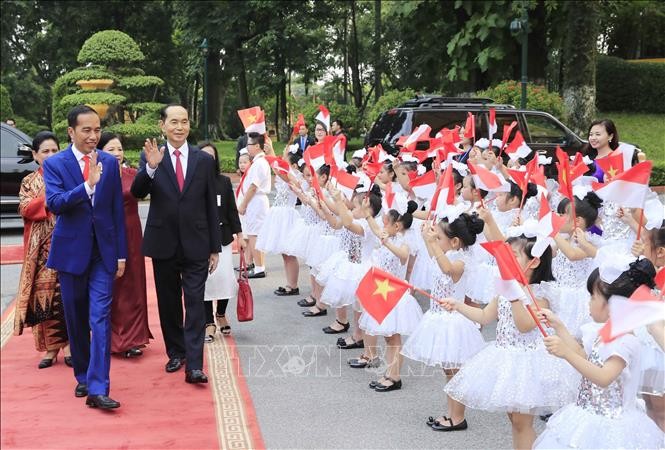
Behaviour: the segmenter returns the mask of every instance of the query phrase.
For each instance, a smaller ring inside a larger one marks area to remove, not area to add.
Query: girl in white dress
[[[238,167],[241,177],[239,185],[235,190],[236,202],[237,205],[241,204],[244,197],[244,191],[243,186],[245,182],[247,172],[251,164],[251,161],[247,149],[244,148],[239,151]],[[244,245],[241,250],[244,254],[247,267],[250,270],[254,268],[254,263],[252,253],[248,245],[248,240],[246,235],[243,236]],[[243,215],[239,215],[242,229],[244,230],[246,227],[245,219]]]
[[[404,345],[402,354],[411,359],[422,362],[429,366],[440,366],[449,381],[466,361],[473,356],[485,346],[485,342],[480,332],[478,325],[457,312],[445,310],[436,300],[430,299],[430,308]],[[464,213],[450,222],[446,217],[435,226],[423,226],[422,234],[425,241],[429,257],[437,267],[438,272],[433,283],[432,296],[437,299],[445,299],[456,302],[464,302],[465,285],[467,281],[465,274],[469,259],[469,247],[475,243],[476,236],[483,231],[484,223],[477,215]],[[428,419],[428,424],[436,431],[450,431],[454,423],[458,430],[466,428],[466,422],[464,416],[464,405],[448,397],[447,400],[448,416],[441,416],[436,421],[432,418]]]
[[[374,389],[379,392],[385,392],[401,389],[402,384],[400,373],[402,362],[402,358],[400,353],[402,336],[411,334],[422,318],[422,309],[413,296],[407,291],[394,308],[384,319],[380,325],[368,312],[362,312],[359,321],[359,326],[364,332],[365,349],[376,346],[377,336],[384,336],[386,343],[385,359],[388,365],[386,373],[379,380],[370,382],[370,388]],[[373,217],[368,216],[367,220],[372,231],[380,239],[382,246],[376,249],[372,254],[373,265],[387,272],[400,279],[404,279],[406,272],[406,264],[410,253],[405,234],[411,226],[413,219],[412,214],[418,206],[415,202],[410,201],[406,211],[402,215],[396,209],[390,209],[383,217],[383,228],[379,227]]]
[[[531,448],[536,436],[533,425],[534,415],[551,413],[569,402],[573,397],[578,379],[571,370],[554,357],[548,355],[543,344],[543,338],[526,306],[532,304],[530,297],[525,294],[520,298],[506,298],[500,295],[483,309],[475,308],[453,300],[444,301],[444,308],[459,312],[468,318],[483,325],[497,319],[496,339],[464,364],[461,369],[447,384],[445,391],[450,397],[468,407],[487,411],[507,413],[512,427],[513,447],[520,449]],[[551,247],[547,247],[541,256],[535,256],[531,253],[537,239],[522,236],[509,238],[507,242],[511,247],[529,282],[539,305],[546,308],[549,304],[539,287],[542,282],[552,280],[551,265],[552,256]],[[454,429],[464,424],[451,419],[450,427]]]
[[[256,248],[263,252],[273,254],[281,254],[283,261],[286,278],[286,287],[280,286],[274,291],[275,295],[282,296],[299,295],[298,282],[299,264],[296,256],[288,254],[289,234],[300,217],[295,208],[297,196],[290,187],[290,183],[296,182],[299,174],[298,162],[302,157],[302,153],[298,151],[294,153],[286,152],[285,156],[289,163],[290,169],[287,173],[280,170],[275,170],[275,196],[257,237]]]
[[[589,296],[585,289],[586,281],[595,266],[594,259],[601,242],[600,236],[589,231],[596,221],[602,201],[595,193],[589,192],[582,201],[575,196],[575,214],[576,222],[573,226],[573,219],[570,200],[566,198],[562,199],[557,208],[557,212],[566,217],[566,221],[554,239],[559,250],[553,260],[553,272],[555,279],[551,284],[551,308],[562,320],[571,333],[576,335],[582,325],[591,321],[588,306]]]
[[[541,317],[548,320],[557,333],[544,339],[549,353],[566,361],[582,375],[576,401],[557,411],[548,421],[546,430],[540,435],[533,448],[557,448],[628,448],[647,449],[662,448],[665,444],[665,436],[655,423],[639,408],[636,402],[640,379],[640,342],[632,332],[622,335],[608,343],[601,342],[598,331],[609,318],[609,298],[613,295],[628,297],[641,285],[654,286],[655,269],[649,260],[643,259],[631,263],[630,268],[611,282],[605,273],[605,264],[594,270],[588,280],[588,287],[591,297],[589,305],[591,316],[596,323],[584,325],[582,329],[582,346],[572,337],[561,320],[550,311],[542,310]],[[614,261],[606,261],[610,266]]]

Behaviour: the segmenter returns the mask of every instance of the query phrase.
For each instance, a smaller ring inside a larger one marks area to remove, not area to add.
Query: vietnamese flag
[[[531,175],[531,180],[536,186],[538,190],[539,195],[544,196],[548,196],[548,190],[546,182],[546,178],[544,174],[544,166],[538,166],[535,171]]]
[[[280,157],[267,155],[266,154],[265,158],[268,162],[270,166],[275,172],[276,175],[278,172],[287,173],[290,171],[290,167],[289,162]]]
[[[568,156],[561,148],[557,146],[556,151],[556,156],[558,160],[556,164],[558,171],[558,175],[559,191],[561,195],[567,198],[573,203],[573,188],[570,170],[569,160]]]
[[[465,124],[464,137],[467,138],[471,139],[475,142],[475,118],[471,112],[467,113],[467,118]]]
[[[366,312],[380,324],[394,308],[407,291],[412,286],[404,281],[390,274],[375,267],[372,267],[361,280],[356,291],[356,295],[359,299],[361,304]]]
[[[609,298],[610,310],[610,318],[599,331],[599,335],[602,341],[606,343],[634,330],[660,320],[665,316],[665,303],[654,296],[650,288],[646,285],[642,285],[628,298],[620,296],[613,296]]]
[[[503,127],[502,142],[502,147],[500,153],[501,154],[502,153],[507,144],[513,129],[517,126],[517,121],[513,121],[508,125],[504,125]]]
[[[249,108],[236,111],[237,112],[245,128],[245,133],[257,133],[262,135],[266,133],[265,119],[265,115],[259,106]]]
[[[484,167],[479,165],[477,166],[467,161],[467,164],[476,188],[493,192],[510,192],[510,184],[500,175],[492,172]]]
[[[598,158],[594,160],[595,164],[600,167],[603,172],[608,175],[608,179],[610,180],[614,178],[618,175],[624,172],[624,158],[622,153],[613,152],[606,157],[602,158]]]
[[[491,107],[489,109],[489,115],[488,128],[489,136],[488,138],[490,142],[491,142],[498,129],[497,127],[496,118],[496,112],[495,108]]]
[[[649,182],[653,163],[650,161],[645,161],[634,166],[628,170],[618,175],[612,180],[606,183],[599,183],[595,182],[591,185],[593,189],[599,197],[606,201],[613,202],[621,206],[631,208],[643,208],[649,189]]]

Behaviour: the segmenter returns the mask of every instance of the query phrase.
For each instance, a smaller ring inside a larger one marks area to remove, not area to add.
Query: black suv
[[[17,129],[1,122],[0,127],[0,154],[1,158],[0,199],[0,224],[2,228],[19,228],[24,225],[18,212],[19,197],[18,196],[23,178],[38,168],[37,164],[33,161],[30,146],[32,140],[29,136]]]
[[[517,120],[518,125],[511,134],[509,141],[513,139],[516,130],[520,130],[528,146],[535,151],[552,157],[557,145],[571,154],[582,149],[585,142],[553,116],[545,112],[515,109],[512,105],[494,104],[493,99],[481,98],[456,98],[433,96],[423,96],[410,100],[399,106],[382,113],[376,120],[365,138],[365,147],[380,144],[387,150],[396,154],[395,143],[400,136],[408,135],[421,124],[428,124],[432,130],[432,137],[443,127],[452,129],[457,125],[464,126],[468,112],[474,113],[476,120],[476,139],[488,136],[488,114],[490,106],[496,109],[497,132],[494,137],[499,139],[503,137],[503,126]]]

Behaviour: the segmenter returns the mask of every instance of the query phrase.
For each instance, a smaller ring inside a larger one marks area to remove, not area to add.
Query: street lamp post
[[[520,19],[514,19],[510,24],[510,29],[513,34],[521,36],[522,51],[521,60],[521,109],[526,109],[527,99],[527,84],[528,80],[527,75],[528,51],[528,7],[526,2],[522,2],[522,14]]]
[[[200,46],[201,51],[203,58],[203,82],[204,80],[203,89],[203,120],[202,120],[204,132],[204,139],[208,141],[208,101],[207,97],[208,89],[208,54],[209,50],[207,38],[204,38]]]

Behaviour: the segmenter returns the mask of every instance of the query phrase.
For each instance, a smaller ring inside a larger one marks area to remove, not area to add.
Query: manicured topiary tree
[[[104,130],[118,133],[123,136],[127,148],[138,148],[145,138],[158,136],[160,131],[157,125],[158,113],[163,104],[156,102],[158,90],[165,83],[159,77],[147,75],[139,67],[145,58],[136,42],[125,33],[115,30],[106,30],[94,34],[84,43],[76,59],[82,66],[63,75],[56,80],[53,87],[53,117],[54,131],[62,138],[66,137],[66,113],[73,106],[80,104],[96,105],[101,104],[109,105],[108,111],[102,122]],[[110,80],[114,82],[109,89],[84,90],[76,83],[82,80],[98,80],[100,79]]]

